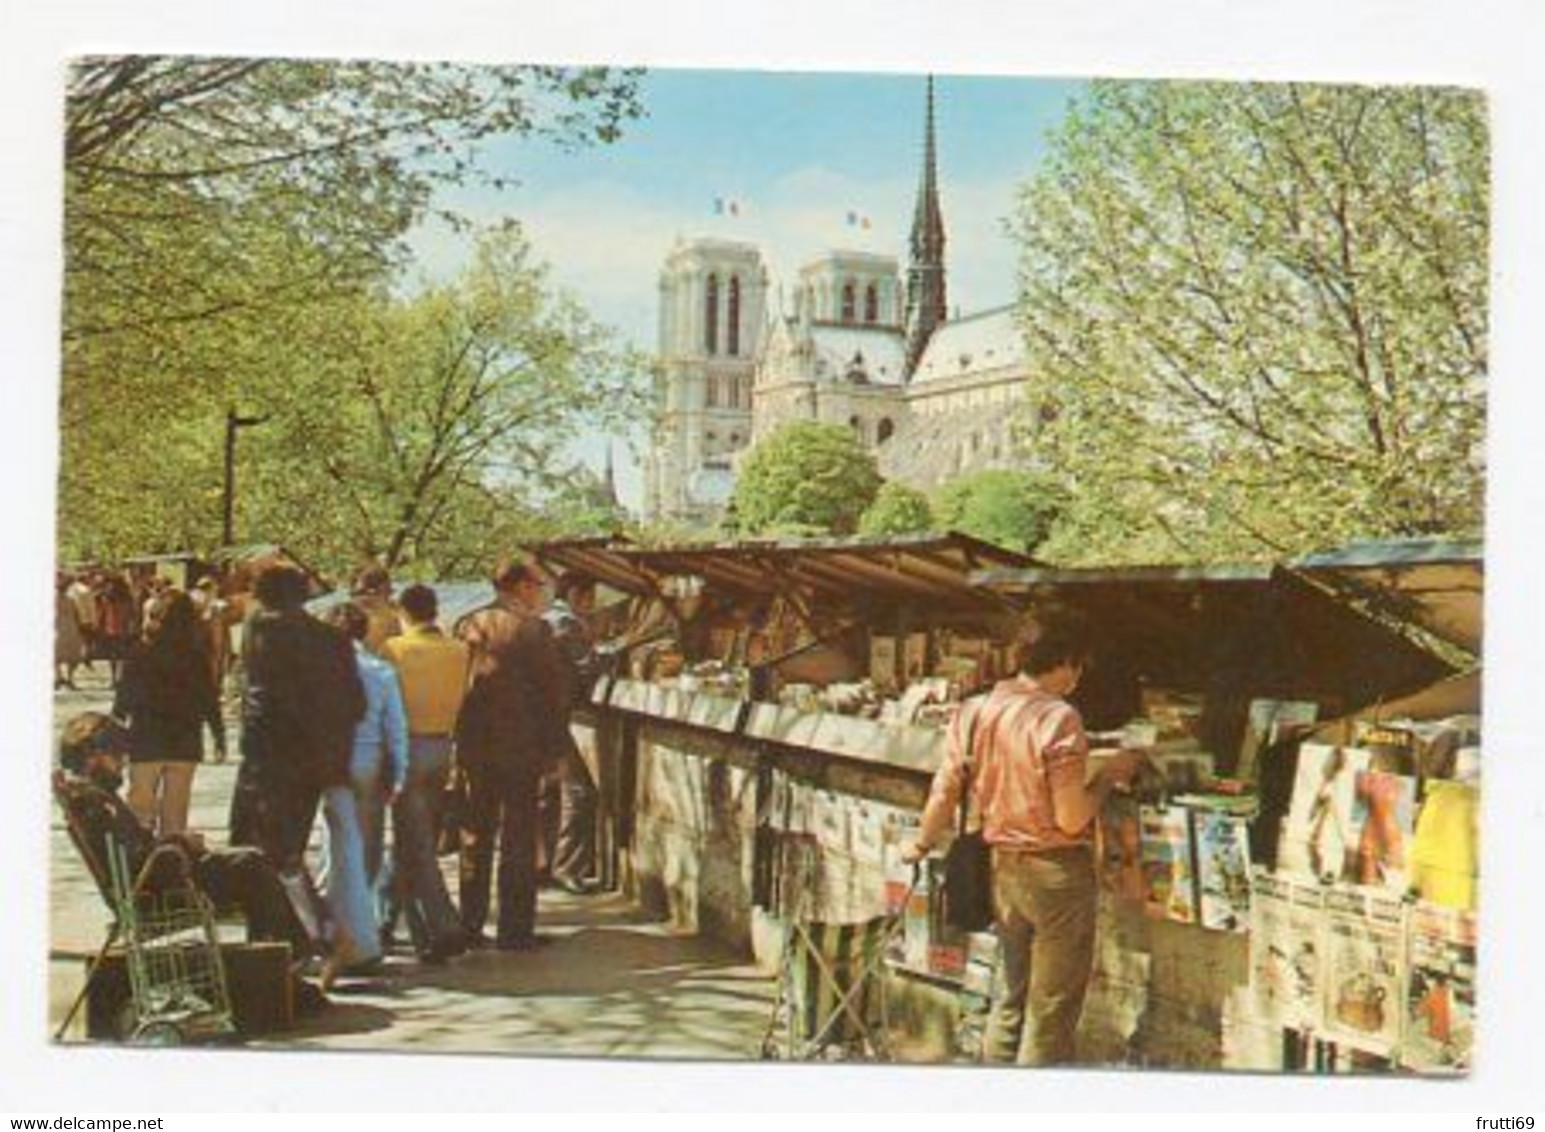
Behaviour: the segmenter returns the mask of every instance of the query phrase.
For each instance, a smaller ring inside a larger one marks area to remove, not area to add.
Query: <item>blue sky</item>
[[[485,152],[488,167],[519,181],[513,189],[464,189],[444,201],[477,220],[518,217],[558,284],[573,292],[594,314],[640,348],[654,348],[656,271],[677,238],[718,234],[760,244],[775,286],[792,278],[799,265],[830,247],[846,247],[895,254],[903,265],[922,152],[925,84],[921,75],[740,71],[657,70],[646,73],[640,89],[646,112],[613,146],[567,151],[549,142],[513,139],[493,143]],[[1013,208],[1015,187],[1032,175],[1045,151],[1045,137],[1083,85],[1069,80],[937,76],[936,126],[951,305],[967,312],[1012,301],[1015,259],[1001,224]],[[421,268],[434,275],[452,270],[465,254],[465,243],[432,225],[413,241]],[[634,440],[616,445],[619,489],[630,507],[642,502]],[[594,467],[604,459],[606,437],[586,437],[577,450]],[[715,215],[715,198],[737,201],[739,216]],[[848,224],[849,212],[869,218],[868,228]]]

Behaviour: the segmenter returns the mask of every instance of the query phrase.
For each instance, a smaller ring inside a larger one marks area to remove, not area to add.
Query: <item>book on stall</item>
[[[1404,1008],[1407,965],[1404,901],[1376,889],[1341,884],[1326,888],[1323,935],[1325,955],[1324,1034],[1333,1041],[1377,1056],[1389,1056],[1398,1045]]]
[[[1353,818],[1358,773],[1368,768],[1369,752],[1356,748],[1305,743],[1300,748],[1288,814],[1278,848],[1277,867],[1284,871],[1330,883],[1342,878],[1346,870],[1348,853],[1354,849]]]
[[[1253,780],[1261,751],[1293,735],[1301,732],[1317,721],[1318,705],[1313,701],[1301,701],[1257,699],[1250,702],[1246,725],[1235,773],[1240,779]]]
[[[1357,884],[1382,888],[1402,896],[1409,886],[1410,860],[1413,848],[1416,788],[1416,778],[1369,768],[1356,773],[1354,801],[1350,826],[1350,845],[1343,879]]]
[[[1139,811],[1144,910],[1148,917],[1186,923],[1196,922],[1196,898],[1188,810],[1177,806],[1142,806]]]
[[[1199,922],[1205,929],[1245,933],[1249,929],[1251,883],[1248,824],[1243,818],[1202,808],[1190,809],[1196,856]]]
[[[1318,1029],[1322,1019],[1323,949],[1320,933],[1324,910],[1324,893],[1317,883],[1303,881],[1258,868],[1252,877],[1251,926],[1249,941],[1249,1000],[1253,1014],[1261,1023],[1289,1029]]]
[[[1475,1024],[1476,919],[1472,912],[1419,902],[1410,911],[1408,977],[1399,1061],[1413,1069],[1461,1072],[1470,1066]]]

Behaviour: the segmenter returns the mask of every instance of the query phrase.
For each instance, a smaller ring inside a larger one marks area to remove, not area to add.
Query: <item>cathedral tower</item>
[[[659,378],[655,443],[647,472],[645,511],[648,518],[694,522],[710,520],[727,500],[732,482],[731,457],[750,442],[752,383],[766,317],[767,276],[759,250],[752,244],[705,238],[679,242],[666,259],[659,278]]]
[[[909,378],[915,372],[934,330],[946,320],[945,236],[937,186],[934,110],[934,83],[931,75],[927,82],[924,158],[910,239],[910,256],[906,292],[906,372]]]

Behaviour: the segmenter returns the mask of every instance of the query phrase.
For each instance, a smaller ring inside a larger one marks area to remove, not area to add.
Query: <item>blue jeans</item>
[[[409,770],[404,790],[393,808],[393,850],[380,890],[384,903],[382,924],[394,926],[399,908],[405,914],[416,951],[457,951],[464,945],[459,919],[441,874],[436,852],[442,796],[450,767],[452,744],[450,738],[415,736],[409,740]]]
[[[334,950],[347,965],[365,962],[381,957],[381,950],[370,883],[366,870],[366,853],[355,790],[347,785],[327,788],[322,795],[327,837],[323,893],[334,921]]]

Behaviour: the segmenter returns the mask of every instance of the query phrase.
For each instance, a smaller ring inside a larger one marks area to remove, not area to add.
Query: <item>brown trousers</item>
[[[997,846],[993,852],[993,890],[997,930],[1002,947],[1004,984],[1001,998],[995,1001],[986,1036],[985,1057],[990,1061],[1037,1065],[1068,1064],[1075,1060],[1075,1038],[1093,962],[1097,890],[1092,851],[1087,846],[1031,853]]]

